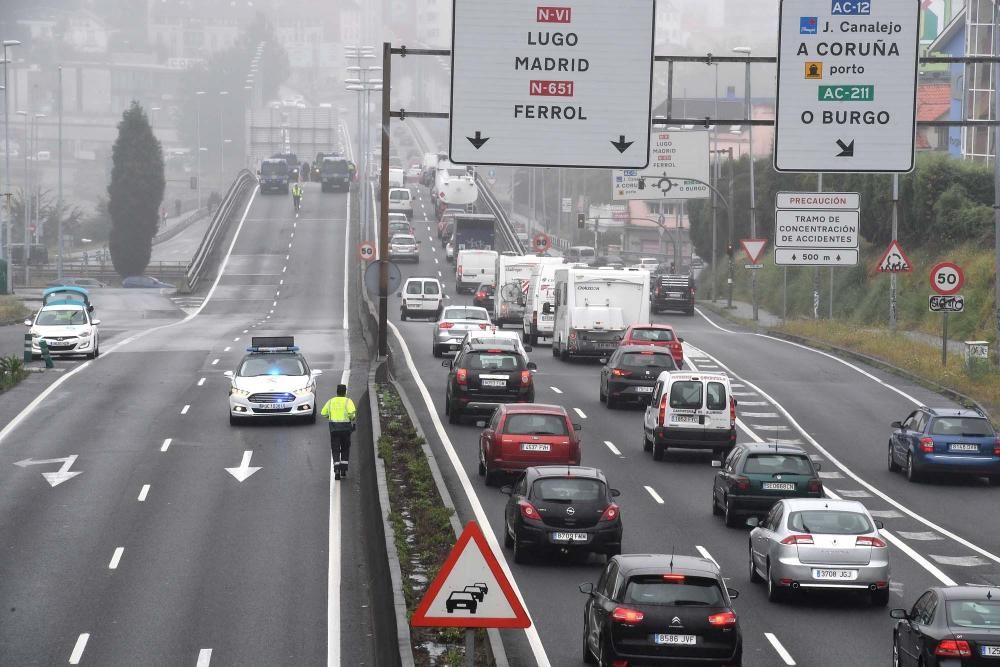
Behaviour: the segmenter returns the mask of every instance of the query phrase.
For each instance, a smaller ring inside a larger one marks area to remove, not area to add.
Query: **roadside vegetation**
[[[15,356],[0,358],[0,392],[4,391],[11,388],[16,385],[29,374],[25,369],[22,360]]]
[[[25,307],[22,301],[16,297],[7,295],[8,296],[0,296],[0,323],[20,322],[31,314],[29,309]]]
[[[389,384],[380,384],[377,389],[382,433],[378,446],[379,454],[385,463],[391,511],[389,516],[402,572],[402,582],[408,615],[413,613],[456,540],[450,521],[451,511],[443,506],[423,449],[424,441],[416,432],[394,387]],[[457,667],[464,664],[464,631],[460,629],[444,629],[411,627],[411,639],[417,667]],[[488,657],[485,632],[478,631],[476,664],[485,667],[492,664]]]

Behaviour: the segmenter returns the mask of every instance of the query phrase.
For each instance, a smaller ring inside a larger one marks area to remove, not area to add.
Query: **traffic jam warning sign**
[[[877,272],[888,273],[907,273],[912,272],[912,265],[901,246],[897,240],[893,240],[880,259],[876,268]]]
[[[410,619],[411,627],[530,628],[531,621],[486,540],[477,522],[471,521],[467,525]]]
[[[676,131],[660,130],[652,132],[650,140],[650,159],[648,168],[640,170],[635,169],[617,170],[612,171],[614,200],[704,199],[711,195],[707,184],[710,180],[709,133],[704,131]]]
[[[814,193],[780,192],[776,194],[775,228],[774,233],[775,265],[854,265],[858,263],[859,247],[860,194],[856,193]]]
[[[624,168],[644,168],[648,163],[656,0],[578,0],[549,3],[544,0],[454,0],[453,11],[449,156],[453,163],[468,164]]]
[[[775,129],[774,168],[779,171],[840,172],[905,172],[913,169],[920,0],[781,0],[779,14],[779,38]]]

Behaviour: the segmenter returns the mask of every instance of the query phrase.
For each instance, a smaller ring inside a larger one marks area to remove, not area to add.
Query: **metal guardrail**
[[[475,180],[478,187],[480,198],[490,210],[498,222],[498,231],[510,250],[519,255],[524,255],[525,251],[509,218],[506,211],[489,188],[485,181],[477,171]]]
[[[218,208],[201,243],[195,253],[185,272],[185,282],[188,292],[194,290],[208,261],[216,249],[219,242],[224,236],[233,212],[244,199],[246,194],[255,188],[258,182],[256,176],[248,170],[242,170],[229,188]]]

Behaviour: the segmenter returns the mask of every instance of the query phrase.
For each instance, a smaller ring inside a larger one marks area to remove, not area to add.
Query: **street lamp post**
[[[754,168],[752,111],[751,92],[751,78],[750,61],[751,47],[733,47],[733,52],[745,54],[747,58],[745,66],[745,95],[746,117],[748,124],[750,184],[750,214],[751,238],[757,238],[755,212],[755,191]],[[751,273],[753,320],[758,321],[757,271]]]
[[[58,113],[57,159],[58,163],[57,208],[57,277],[60,282],[63,278],[64,263],[63,258],[64,247],[63,238],[63,139],[62,134],[63,112],[63,69],[61,64],[58,68],[58,95],[57,99]]]
[[[6,213],[4,221],[2,244],[0,255],[6,260],[6,288],[9,292],[13,292],[13,278],[12,263],[10,253],[10,239],[12,228],[10,206],[10,164],[9,157],[10,153],[9,138],[9,106],[8,67],[9,59],[7,55],[7,49],[22,44],[17,40],[2,40],[3,56],[4,118],[5,181]]]
[[[219,109],[220,128],[219,126],[220,150],[220,180],[219,191],[220,197],[224,192],[225,185],[224,162],[224,153],[226,140],[223,138],[225,129],[224,112],[224,98],[230,94],[228,90],[219,91],[220,100]]]
[[[32,208],[34,223],[34,231],[28,235],[34,237],[33,241],[37,242],[41,223],[40,216],[40,182],[37,187],[33,187],[33,204]],[[47,117],[46,114],[38,113],[33,115],[32,126],[32,156],[37,170],[37,159],[39,139],[39,119]]]
[[[202,204],[201,187],[201,146],[200,123],[200,102],[201,96],[205,95],[206,91],[195,91],[196,99],[196,179],[197,201],[197,210],[200,212]]]
[[[23,148],[24,158],[24,186],[22,199],[23,221],[22,258],[24,265],[24,284],[27,288],[29,279],[28,258],[29,250],[28,233],[31,205],[28,159],[30,149],[30,132],[29,123],[31,114],[27,111],[17,110],[16,114],[24,117],[24,144]]]

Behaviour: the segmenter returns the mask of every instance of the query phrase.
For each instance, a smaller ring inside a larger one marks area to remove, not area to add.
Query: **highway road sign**
[[[710,197],[710,190],[704,183],[710,182],[709,132],[703,131],[680,131],[654,130],[650,137],[650,165],[645,169],[614,170],[612,174],[613,200],[703,199]]]
[[[778,171],[854,172],[905,172],[913,169],[920,0],[780,0],[774,166]]]
[[[935,265],[930,272],[930,281],[932,289],[940,295],[950,296],[958,293],[964,285],[964,273],[958,265],[951,262],[942,262]]]
[[[944,296],[946,295],[929,295],[929,312],[964,312],[964,297],[960,295]]]
[[[857,249],[830,249],[826,248],[818,249],[781,248],[775,247],[774,259],[775,265],[824,266],[857,265],[859,253]]]
[[[551,245],[551,239],[547,234],[541,233],[536,233],[532,239],[532,246],[534,251],[539,253],[547,251]]]
[[[377,261],[369,263],[364,272],[364,282],[369,294],[372,298],[378,297],[379,293],[380,271],[380,262]],[[388,260],[388,292],[393,293],[398,289],[402,281],[402,275],[398,265]]]
[[[877,272],[892,273],[912,272],[912,264],[904,252],[901,246],[897,240],[893,240],[879,261],[876,268]]]
[[[775,209],[786,209],[809,210],[817,209],[824,210],[838,209],[851,210],[860,209],[860,194],[848,192],[777,192],[775,196]]]
[[[507,628],[528,628],[531,622],[492,550],[486,540],[477,522],[471,521],[467,525],[411,617],[411,626],[426,627]]]
[[[374,244],[368,240],[359,244],[358,249],[358,255],[362,261],[370,261],[375,259],[376,253]]]
[[[651,118],[654,18],[654,0],[582,0],[548,5],[531,0],[453,1],[449,157],[454,163],[471,164],[620,168],[647,167]]]
[[[815,248],[859,248],[859,211],[834,210],[830,211],[777,209],[775,215],[774,247]]]
[[[767,239],[741,239],[740,243],[751,264],[756,265],[763,252],[763,251],[767,244]]]

